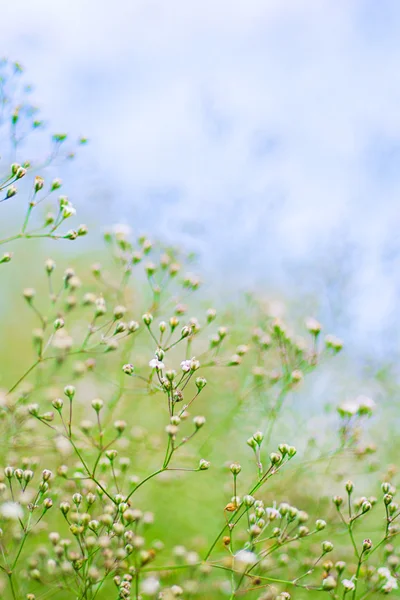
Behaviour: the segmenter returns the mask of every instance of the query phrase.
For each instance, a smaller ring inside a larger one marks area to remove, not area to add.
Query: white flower
[[[322,327],[320,323],[315,319],[311,317],[310,317],[305,320],[306,329],[307,328],[312,334],[317,334],[321,331]]]
[[[385,567],[380,567],[377,572],[379,577],[383,580],[381,584],[380,590],[385,593],[389,593],[393,590],[399,588],[396,580],[391,574],[390,570]]]
[[[186,560],[187,564],[192,565],[194,565],[199,562],[199,555],[194,551],[190,551],[192,552],[188,552],[186,556]]]
[[[131,227],[125,224],[114,224],[111,229],[112,233],[118,238],[120,239],[124,239],[128,237],[131,233],[132,232]]]
[[[165,368],[165,367],[164,363],[156,358],[153,359],[149,361],[149,365],[152,369],[161,370]]]
[[[72,447],[68,439],[64,438],[66,437],[60,435],[55,438],[54,442],[58,452],[63,456],[67,456],[71,454],[72,452]]]
[[[358,403],[354,402],[346,402],[339,405],[338,410],[343,416],[354,416],[357,412],[359,408],[359,407]]]
[[[149,596],[153,596],[158,592],[160,585],[159,580],[154,577],[148,577],[142,581],[141,590],[144,595]]]
[[[399,588],[396,580],[394,577],[390,577],[384,584],[381,589],[386,593],[389,593],[395,589]]]
[[[344,579],[342,582],[342,584],[344,587],[346,591],[352,591],[355,589],[355,585],[353,581],[348,579]]]
[[[367,414],[371,413],[374,409],[376,405],[374,401],[371,398],[361,395],[356,398],[356,402],[358,403],[358,410],[359,414]]]
[[[382,578],[390,578],[391,576],[390,570],[386,567],[382,567],[377,570],[378,575]]]
[[[60,329],[55,332],[51,345],[55,348],[63,350],[68,350],[72,347],[73,343],[73,337],[69,336],[65,329]]]
[[[73,206],[73,205],[69,203],[64,207],[63,212],[63,216],[64,218],[68,218],[75,215],[76,214],[76,210]]]
[[[258,559],[256,554],[255,553],[248,550],[243,549],[239,551],[234,555],[235,560],[244,565],[252,565],[256,563]]]
[[[15,520],[22,519],[23,515],[23,510],[20,504],[13,502],[4,502],[0,507],[0,513],[2,517],[6,519]]]
[[[195,371],[196,370],[200,367],[200,362],[193,357],[192,358],[192,359],[185,360],[181,362],[181,368],[183,372]]]
[[[269,520],[274,520],[278,518],[281,518],[281,514],[280,513],[276,508],[272,507],[269,507],[265,509],[265,511],[266,515]]]

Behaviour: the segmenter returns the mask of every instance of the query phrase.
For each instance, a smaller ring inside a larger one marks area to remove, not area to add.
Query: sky
[[[389,341],[394,354],[400,338],[396,316],[400,287],[400,201],[400,3],[396,0],[201,0],[115,0],[111,2],[99,0],[22,0],[7,4],[7,25],[1,33],[1,53],[21,62],[35,87],[35,98],[54,128],[88,136],[91,140],[86,205],[100,213],[105,208],[105,220],[128,222],[133,228],[178,241],[201,254],[204,270],[219,283],[292,287],[292,291],[311,291],[320,297],[322,315],[345,336],[349,327],[356,342],[379,352]]]

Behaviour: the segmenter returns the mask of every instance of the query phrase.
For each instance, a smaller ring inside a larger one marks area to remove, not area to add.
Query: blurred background
[[[395,0],[312,1],[306,0],[190,1],[126,1],[24,0],[7,6],[7,25],[2,32],[2,52],[23,65],[28,79],[34,84],[32,96],[53,128],[89,137],[91,143],[68,185],[71,198],[94,228],[113,222],[127,223],[136,231],[179,242],[198,254],[209,285],[222,294],[232,294],[244,288],[267,290],[278,295],[304,297],[304,305],[345,340],[358,359],[369,363],[397,362],[399,334],[397,311],[399,285],[400,83],[398,68],[400,53],[400,4]]]
[[[35,314],[27,325],[23,287],[36,287],[39,298],[48,293],[43,263],[50,256],[57,261],[57,278],[72,263],[85,285],[91,264],[107,257],[100,244],[105,229],[116,222],[130,227],[136,238],[141,233],[196,254],[190,265],[203,282],[199,302],[189,309],[216,307],[223,323],[233,330],[233,346],[249,342],[259,315],[282,316],[304,334],[304,317],[314,317],[323,323],[324,331],[344,338],[345,352],[306,380],[297,393],[290,396],[270,444],[294,440],[305,459],[288,470],[278,495],[284,498],[290,483],[301,506],[316,511],[332,505],[326,496],[337,493],[340,481],[350,476],[363,486],[365,473],[374,480],[374,493],[379,494],[376,472],[396,460],[399,386],[400,192],[400,3],[396,0],[255,0],[237,1],[85,0],[24,0],[7,5],[7,20],[1,35],[1,54],[22,65],[25,90],[47,126],[42,135],[27,139],[16,157],[13,153],[8,120],[0,130],[0,174],[17,158],[21,162],[45,153],[51,133],[66,131],[73,140],[85,135],[90,141],[75,160],[49,166],[46,184],[54,177],[63,178],[63,189],[79,212],[72,226],[87,222],[91,235],[74,244],[31,240],[2,249],[15,251],[10,271],[5,264],[0,283],[0,336],[2,340],[0,386],[8,389],[31,363],[31,326],[35,327]],[[205,454],[216,466],[214,481],[218,485],[228,459],[250,464],[247,445],[237,446],[269,418],[273,392],[247,393],[248,377],[254,362],[250,355],[242,376],[217,375],[201,408],[213,427],[187,457],[188,461]],[[361,437],[363,449],[345,459],[334,452],[328,462],[308,470],[309,460],[337,446],[338,404],[361,394],[371,396],[380,409]],[[164,450],[156,431],[162,426],[157,404],[148,409],[146,396],[129,392],[115,415],[143,424],[148,432],[131,428],[136,471],[146,473],[140,457],[156,464]],[[222,502],[227,490],[201,483],[187,489],[183,480],[179,491],[182,508],[170,544],[177,543],[185,526],[189,536],[196,535],[198,523],[207,523],[203,535],[210,538],[222,515],[211,515],[215,502]],[[0,238],[19,230],[31,184],[23,182],[28,194],[18,193],[12,202],[1,205]],[[115,392],[100,361],[98,380],[78,383],[83,417],[86,398],[98,395],[108,401]],[[155,510],[167,516],[156,531],[161,539],[175,516],[175,489],[166,482]],[[78,361],[59,376],[60,387],[79,378],[83,366]],[[147,307],[139,284],[131,304],[137,319]],[[155,349],[148,341],[140,342],[145,365]],[[142,502],[156,496],[151,485]],[[196,504],[196,519],[187,520]],[[356,461],[366,455],[366,468]],[[26,447],[33,445],[28,430]],[[37,394],[41,405],[49,399]],[[88,325],[83,317],[76,327]]]

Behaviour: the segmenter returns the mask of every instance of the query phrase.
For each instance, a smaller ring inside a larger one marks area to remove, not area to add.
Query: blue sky
[[[362,344],[376,337],[393,336],[396,305],[399,297],[400,157],[400,3],[395,0],[333,0],[159,1],[24,0],[7,6],[7,26],[2,33],[2,53],[22,62],[36,87],[35,96],[55,128],[86,134],[91,140],[91,203],[94,199],[119,221],[179,240],[202,253],[205,268],[224,274],[226,280],[281,282],[315,290],[329,304],[345,301],[347,318]],[[337,320],[337,326],[345,327],[348,320]],[[328,317],[335,324],[334,309]]]

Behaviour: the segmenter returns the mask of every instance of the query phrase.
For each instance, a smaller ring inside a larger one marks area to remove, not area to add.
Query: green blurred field
[[[388,478],[389,465],[397,463],[396,406],[392,403],[397,393],[396,385],[387,377],[353,376],[351,362],[345,352],[322,363],[286,399],[262,458],[267,464],[269,455],[281,441],[296,445],[297,456],[256,495],[264,500],[266,506],[287,502],[307,512],[312,522],[321,517],[328,522],[327,529],[300,544],[285,547],[265,570],[264,575],[279,579],[293,579],[306,571],[305,562],[318,556],[320,544],[325,538],[334,542],[335,549],[328,559],[353,561],[351,546],[331,500],[334,494],[344,494],[344,481],[351,478],[355,483],[357,496],[381,496],[380,483]],[[182,545],[202,558],[226,519],[224,508],[233,496],[231,475],[227,466],[234,461],[243,465],[238,481],[238,494],[244,495],[257,477],[254,458],[245,440],[255,432],[267,430],[277,387],[255,385],[252,369],[260,360],[251,338],[255,327],[265,326],[268,315],[262,303],[252,296],[231,303],[212,296],[212,284],[205,293],[200,291],[195,295],[173,288],[156,313],[155,321],[168,320],[177,302],[185,302],[189,307],[185,317],[197,317],[203,324],[206,308],[220,304],[217,321],[207,327],[212,334],[219,325],[228,326],[229,333],[222,354],[228,358],[239,344],[249,344],[250,350],[239,367],[206,367],[201,373],[209,382],[190,412],[206,416],[207,424],[173,460],[173,466],[196,468],[200,457],[210,460],[213,468],[201,473],[172,472],[163,474],[144,485],[133,497],[135,508],[154,513],[154,522],[146,536],[148,543],[161,539],[165,545],[147,569],[158,568],[174,563],[172,548]],[[127,421],[126,434],[112,446],[132,461],[128,471],[142,479],[162,465],[167,438],[164,429],[169,419],[164,395],[158,391],[150,395],[140,380],[134,382],[122,373],[121,366],[129,361],[145,371],[156,346],[142,326],[141,331],[114,352],[70,357],[59,366],[56,361],[45,362],[29,375],[13,396],[20,408],[11,415],[3,413],[2,427],[1,464],[19,466],[23,457],[38,457],[37,472],[44,468],[56,471],[61,459],[73,473],[77,466],[76,457],[69,448],[61,458],[55,448],[54,431],[38,422],[21,416],[28,404],[38,403],[43,411],[51,410],[51,399],[62,396],[64,385],[75,384],[74,423],[77,430],[80,421],[93,417],[91,399],[101,397],[105,403],[103,427],[106,442],[112,439],[112,424],[116,418]],[[38,324],[37,316],[29,308],[21,293],[26,286],[37,289],[35,303],[43,313],[52,315],[43,263],[51,255],[57,263],[54,279],[59,285],[65,268],[73,266],[83,284],[75,293],[78,306],[69,312],[60,304],[68,333],[77,338],[84,337],[91,309],[80,305],[84,293],[100,290],[90,271],[92,262],[102,262],[105,272],[113,270],[112,258],[102,249],[88,249],[65,257],[58,246],[25,241],[15,246],[15,262],[1,269],[1,388],[6,392],[34,362],[31,332]],[[57,589],[56,580],[48,590],[39,582],[23,579],[30,566],[47,559],[40,552],[50,531],[58,531],[64,537],[71,536],[58,508],[59,503],[76,490],[85,491],[85,482],[68,481],[61,492],[56,478],[51,490],[54,506],[24,547],[20,586],[42,598],[68,599],[75,596]],[[334,407],[347,395],[355,393],[361,379],[363,387],[374,391],[378,399],[378,412],[354,446],[341,451],[338,433],[339,421]],[[202,575],[193,567],[169,572],[162,584],[182,584],[187,598],[230,598],[230,573],[215,569]],[[144,276],[134,277],[124,296],[128,319],[139,320],[153,302]],[[381,536],[384,511],[380,502],[354,531],[358,544],[367,536],[377,542]],[[278,590],[286,589],[297,599],[320,597],[323,592],[278,586]],[[208,349],[206,334],[193,342],[192,355],[199,356]],[[77,434],[81,451],[90,463],[95,455],[81,434]],[[111,580],[96,597],[100,599],[116,598],[115,587]],[[256,587],[244,595],[249,598],[263,598],[269,587]],[[288,298],[288,320],[300,312],[295,299]],[[377,445],[377,452],[360,455],[359,449],[372,442]],[[177,368],[182,357],[179,346],[169,359]],[[229,557],[220,541],[212,558]],[[82,362],[95,357],[96,365],[92,372],[85,370]],[[305,335],[303,320],[293,317],[292,325]],[[319,567],[309,580],[314,583],[322,580],[323,568]],[[12,598],[4,576],[2,598]],[[276,369],[276,356],[272,355],[264,366]],[[99,284],[113,305],[113,292]],[[239,533],[235,543],[240,548],[243,533]]]

